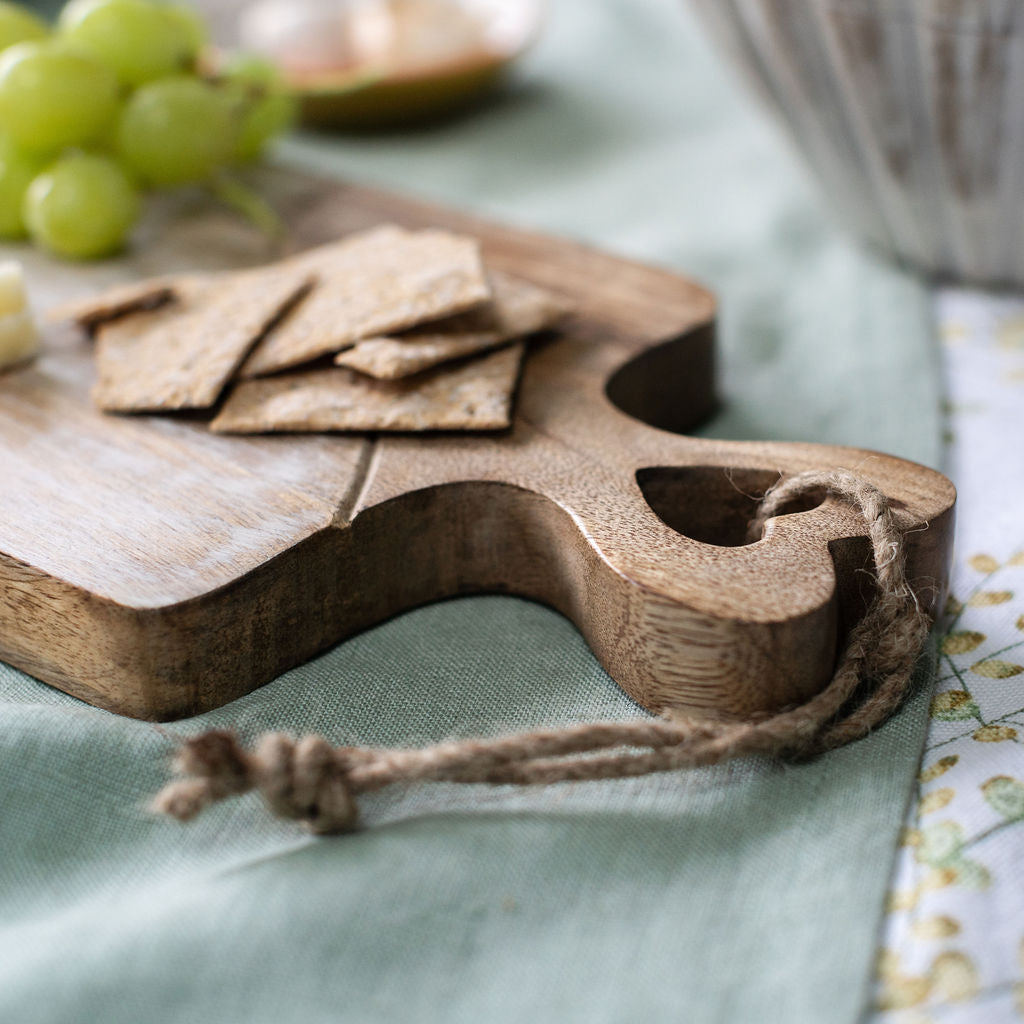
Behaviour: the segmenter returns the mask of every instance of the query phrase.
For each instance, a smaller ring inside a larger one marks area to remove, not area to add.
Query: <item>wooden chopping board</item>
[[[681,435],[713,409],[714,298],[687,279],[550,237],[523,232],[390,194],[277,171],[265,180],[299,248],[385,221],[466,231],[482,239],[487,263],[569,296],[578,310],[558,336],[535,347],[524,368],[513,429],[499,435],[227,437],[209,434],[201,417],[103,416],[88,400],[94,374],[90,343],[68,326],[48,328],[42,359],[0,378],[0,657],[85,701],[128,716],[168,720],[224,705],[345,637],[404,610],[446,596],[485,592],[515,593],[550,604],[576,622],[605,668],[630,695],[652,710],[672,705],[715,716],[750,715],[804,699],[828,681],[843,634],[869,597],[869,549],[856,515],[830,500],[776,519],[761,542],[742,543],[758,495],[785,473],[842,466],[868,478],[928,527],[908,534],[909,574],[922,601],[934,607],[945,591],[952,534],[953,487],[942,475],[900,459],[853,449],[797,444],[716,442]],[[235,266],[267,258],[248,230],[198,207],[169,220],[135,260],[88,269],[61,267],[24,251],[38,309],[127,278],[186,268]]]

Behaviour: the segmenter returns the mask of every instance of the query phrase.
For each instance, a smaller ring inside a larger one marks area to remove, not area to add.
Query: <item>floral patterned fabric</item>
[[[968,1024],[1024,1021],[1024,515],[1024,301],[949,290],[938,295],[937,309],[947,381],[948,470],[959,488],[957,543],[951,593],[939,641],[940,663],[931,709],[931,724],[918,784],[890,894],[890,905],[879,963],[877,1024]]]

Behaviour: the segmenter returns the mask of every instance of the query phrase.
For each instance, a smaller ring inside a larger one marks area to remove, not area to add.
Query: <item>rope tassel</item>
[[[907,695],[915,662],[924,646],[931,623],[905,579],[903,526],[882,491],[843,470],[827,473],[811,471],[784,480],[764,496],[750,530],[758,537],[766,521],[797,497],[822,490],[855,506],[865,520],[874,555],[878,590],[870,608],[852,631],[832,680],[820,693],[802,705],[756,722],[726,723],[689,718],[673,711],[658,719],[619,723],[594,723],[485,740],[465,740],[416,749],[334,747],[315,734],[295,740],[282,733],[264,734],[248,752],[232,733],[216,729],[184,742],[174,765],[181,778],[167,785],[155,798],[153,809],[186,822],[214,802],[256,790],[276,815],[300,821],[317,834],[344,832],[357,827],[359,794],[391,785],[421,781],[528,785],[631,777],[687,767],[704,766],[745,755],[810,756],[861,738],[892,714]],[[848,706],[863,684],[871,684],[867,694],[852,709]]]

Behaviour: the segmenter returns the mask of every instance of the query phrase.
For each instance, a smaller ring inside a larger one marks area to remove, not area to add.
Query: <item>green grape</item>
[[[143,0],[71,0],[63,10],[58,21],[58,29],[63,36],[89,49],[96,58],[115,71],[121,81],[131,88],[190,68],[194,63],[196,52],[193,30],[186,27],[180,17],[170,16],[166,7]]]
[[[273,138],[287,131],[294,121],[296,113],[295,101],[283,82],[275,64],[264,58],[247,55],[237,55],[226,63],[221,73],[228,92],[242,110],[238,138],[234,153],[234,160],[244,162],[257,159],[267,143]]]
[[[58,255],[78,259],[106,256],[122,247],[139,214],[140,204],[138,193],[126,173],[109,157],[86,153],[73,153],[61,158],[35,178],[29,186],[24,199],[23,214],[31,239]]]
[[[17,146],[35,150],[53,150],[88,142],[102,132],[117,110],[118,86],[114,74],[87,54],[52,39],[39,42],[23,42],[9,48],[0,55],[0,129],[5,129]]]
[[[49,34],[49,29],[45,22],[23,7],[7,0],[0,0],[0,51],[18,42],[37,40],[44,38]]]
[[[169,4],[161,8],[163,14],[171,27],[171,31],[178,33],[193,62],[208,44],[208,32],[206,24],[202,17],[196,9],[186,4],[180,4]]]
[[[30,152],[18,149],[6,136],[0,136],[0,239],[15,239],[25,237],[26,231],[22,215],[23,199],[28,186],[45,165],[46,159]]]
[[[149,83],[136,91],[124,106],[118,126],[117,148],[122,160],[145,181],[156,186],[168,186],[205,181],[232,157],[238,132],[237,118],[233,117],[230,96],[200,79],[178,76]]]

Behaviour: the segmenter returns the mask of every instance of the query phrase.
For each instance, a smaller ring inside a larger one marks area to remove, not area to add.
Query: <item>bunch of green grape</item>
[[[207,45],[206,28],[196,12],[187,6],[150,0],[70,0],[52,28],[23,6],[0,0],[0,239],[29,238],[51,252],[67,258],[88,259],[107,255],[122,248],[140,213],[144,190],[217,182],[231,166],[257,159],[267,142],[290,126],[293,103],[272,64],[259,58],[240,55],[220,61],[215,71],[203,67]]]

